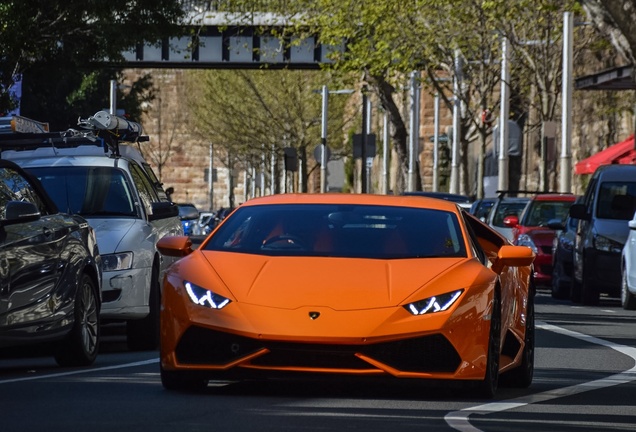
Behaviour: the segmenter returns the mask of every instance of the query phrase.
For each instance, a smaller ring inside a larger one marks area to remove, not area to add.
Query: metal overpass
[[[184,25],[192,30],[193,37],[177,37],[163,40],[156,43],[139,43],[135,49],[124,53],[125,62],[123,66],[129,68],[180,68],[255,69],[260,68],[319,69],[321,64],[331,62],[328,56],[331,52],[344,50],[344,44],[337,46],[319,45],[316,35],[301,39],[293,36],[285,39],[275,36],[277,30],[290,24],[275,14],[264,13],[251,16],[248,20],[242,15],[220,12],[192,13]]]

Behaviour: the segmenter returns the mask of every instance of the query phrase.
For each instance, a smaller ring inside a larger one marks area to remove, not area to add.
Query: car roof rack
[[[105,111],[101,111],[85,119],[78,118],[78,128],[59,132],[48,132],[48,124],[18,116],[13,116],[11,122],[11,131],[7,131],[5,127],[0,134],[0,147],[4,150],[30,150],[43,147],[67,148],[90,144],[103,147],[105,153],[109,150],[116,156],[120,156],[119,142],[135,142],[148,141],[149,137],[143,134],[143,130],[140,124],[128,120],[123,117],[112,115]]]

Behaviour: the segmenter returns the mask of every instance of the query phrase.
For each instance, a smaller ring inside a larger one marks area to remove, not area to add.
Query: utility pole
[[[214,180],[213,171],[213,145],[214,144],[210,143],[209,148],[209,157],[208,178],[208,182],[209,204],[209,209],[212,211],[214,208],[214,195],[213,184]]]
[[[327,178],[328,174],[327,167],[328,160],[327,159],[327,129],[328,107],[328,96],[329,94],[327,85],[322,85],[322,116],[321,139],[321,150],[320,173],[321,171],[320,180],[320,192],[324,194],[327,190]]]
[[[382,194],[389,194],[389,180],[390,162],[389,158],[390,152],[390,142],[389,119],[388,114],[385,110],[383,117],[383,154],[382,183]]]
[[[110,80],[110,114],[112,115],[116,115],[117,111],[117,81],[115,80]]]
[[[434,99],[434,139],[433,162],[433,179],[432,192],[438,192],[439,186],[439,126],[440,100],[439,95],[440,94],[436,93]]]
[[[453,132],[451,164],[450,192],[455,194],[459,193],[459,156],[460,130],[461,100],[460,96],[461,92],[461,82],[463,73],[462,68],[461,54],[459,50],[455,50],[455,71],[453,79],[454,98],[453,109]]]
[[[572,92],[573,44],[573,18],[571,12],[564,12],[563,49],[562,96],[562,127],[561,136],[562,142],[560,160],[560,172],[559,191],[563,193],[571,193],[571,171],[572,167],[571,144],[572,104]]]
[[[362,122],[361,165],[360,184],[361,182],[361,193],[366,193],[367,191],[366,184],[367,186],[366,159],[367,129],[367,86],[363,84],[362,91]]]
[[[498,177],[498,190],[508,190],[508,177],[509,173],[508,164],[508,147],[509,137],[508,128],[509,106],[509,87],[510,75],[508,65],[508,42],[505,36],[502,40],[501,86],[501,94],[499,126],[499,140]]]
[[[411,90],[411,104],[410,123],[409,146],[409,156],[408,179],[407,190],[411,192],[416,190],[416,176],[419,174],[417,168],[417,161],[419,153],[419,95],[418,72],[414,71],[411,74],[410,86]]]

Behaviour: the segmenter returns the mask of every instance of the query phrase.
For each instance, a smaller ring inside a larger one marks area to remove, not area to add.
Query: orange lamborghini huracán
[[[212,379],[240,379],[245,377],[298,376],[317,374],[405,378],[429,380],[451,380],[475,389],[480,396],[493,397],[500,381],[519,388],[531,385],[534,366],[534,289],[531,278],[534,255],[530,248],[511,245],[508,240],[452,202],[423,197],[338,194],[285,194],[253,199],[240,206],[195,249],[188,237],[166,237],[157,244],[163,255],[182,257],[168,270],[163,283],[161,318],[161,380],[166,389],[201,389]]]

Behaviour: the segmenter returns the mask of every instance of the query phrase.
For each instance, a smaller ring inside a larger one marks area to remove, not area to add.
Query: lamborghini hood
[[[398,305],[407,297],[442,274],[465,263],[470,267],[467,258],[439,258],[382,260],[322,257],[276,257],[207,251],[202,253],[207,261],[238,302],[285,309],[293,309],[310,306],[328,307],[337,310],[351,310],[389,307]],[[461,270],[452,274],[464,274]],[[452,286],[458,286],[456,278]]]

